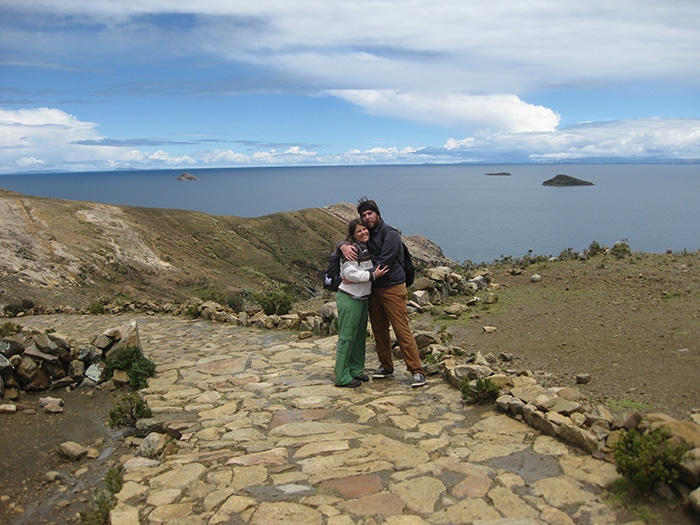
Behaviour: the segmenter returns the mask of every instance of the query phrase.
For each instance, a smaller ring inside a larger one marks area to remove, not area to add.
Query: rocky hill
[[[189,211],[121,206],[28,196],[0,189],[0,305],[27,299],[44,306],[84,306],[101,298],[124,301],[160,300],[178,302],[238,290],[265,291],[283,286],[298,298],[312,297],[321,292],[319,277],[334,243],[344,237],[346,220],[357,215],[354,206],[347,203],[335,204],[323,209],[308,209],[253,218],[218,216]],[[447,262],[438,246],[421,236],[412,236],[405,239],[418,262]]]

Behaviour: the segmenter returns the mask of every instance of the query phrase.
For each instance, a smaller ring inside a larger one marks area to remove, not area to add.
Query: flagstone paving
[[[599,525],[620,523],[612,509],[600,499],[601,489],[618,477],[613,465],[592,458],[505,415],[486,408],[465,406],[458,391],[434,376],[424,388],[410,388],[410,378],[399,359],[394,377],[371,381],[356,389],[336,388],[332,381],[336,337],[299,340],[297,332],[254,329],[173,317],[45,316],[21,320],[24,326],[56,329],[83,345],[91,335],[136,319],[144,353],[157,364],[157,373],[143,393],[155,416],[181,432],[180,438],[156,459],[139,456],[139,439],[120,461],[124,467],[124,483],[111,517],[112,525],[161,524],[179,525],[230,524],[269,525],[376,525],[467,524],[489,525]],[[370,345],[367,357],[368,372],[378,365]]]

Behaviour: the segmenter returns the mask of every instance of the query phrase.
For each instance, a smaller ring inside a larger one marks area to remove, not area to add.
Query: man
[[[407,295],[403,265],[403,247],[400,232],[383,221],[377,203],[364,197],[358,201],[357,210],[363,222],[371,232],[369,250],[374,265],[389,266],[389,272],[373,281],[369,307],[370,320],[376,343],[376,350],[380,365],[373,378],[380,379],[392,376],[394,368],[389,327],[393,328],[407,368],[412,375],[412,387],[419,387],[426,384],[425,372],[422,366],[416,342],[412,334],[406,309]],[[357,256],[352,245],[342,245],[340,249],[347,260],[355,260]]]

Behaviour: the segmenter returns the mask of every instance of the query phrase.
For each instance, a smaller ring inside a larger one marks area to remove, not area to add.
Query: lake
[[[556,255],[569,248],[580,252],[594,241],[608,246],[625,239],[633,251],[658,252],[700,249],[700,164],[528,164],[524,165],[456,165],[242,168],[186,170],[199,179],[195,181],[176,181],[183,169],[146,171],[0,175],[0,187],[30,195],[133,206],[194,210],[212,214],[255,217],[277,212],[321,207],[340,202],[355,202],[364,195],[377,201],[384,219],[408,235],[420,233],[437,243],[448,257],[456,261],[489,261],[506,256],[520,257],[530,250],[537,255]],[[548,187],[541,183],[561,173],[592,182],[594,186]],[[510,176],[490,176],[486,173],[508,172]]]

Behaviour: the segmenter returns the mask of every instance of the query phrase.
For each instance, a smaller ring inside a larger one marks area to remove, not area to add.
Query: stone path
[[[402,362],[392,378],[371,381],[354,390],[334,387],[332,381],[336,337],[299,341],[295,332],[260,330],[170,317],[136,316],[144,353],[157,363],[157,374],[143,392],[155,415],[183,433],[160,461],[138,456],[138,451],[160,441],[153,435],[121,460],[125,468],[124,484],[112,515],[112,525],[160,524],[179,525],[247,524],[252,525],[408,525],[433,524],[526,525],[617,524],[615,513],[598,498],[601,488],[617,477],[614,466],[581,454],[509,417],[489,410],[464,406],[459,392],[433,376],[424,388],[412,389]],[[130,317],[48,316],[22,319],[23,326],[53,328],[84,344],[92,334],[130,322]],[[378,365],[370,347],[367,358],[368,372]]]

